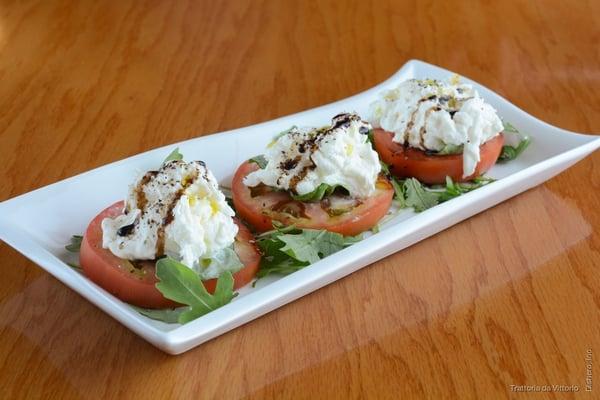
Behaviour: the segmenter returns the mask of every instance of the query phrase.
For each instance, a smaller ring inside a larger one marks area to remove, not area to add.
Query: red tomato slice
[[[446,176],[450,176],[455,182],[464,182],[481,175],[490,169],[496,162],[501,152],[504,141],[503,135],[501,133],[480,146],[480,160],[473,174],[463,179],[463,154],[451,155],[429,155],[425,152],[392,141],[393,134],[381,129],[375,129],[373,134],[375,150],[379,153],[381,160],[390,166],[390,172],[400,178],[413,177],[426,184],[441,184],[445,183]]]
[[[394,193],[393,188],[387,178],[380,177],[376,184],[376,191],[373,196],[366,199],[356,200],[346,196],[333,195],[319,202],[305,202],[295,201],[286,191],[276,191],[265,185],[261,185],[254,188],[247,187],[243,182],[244,177],[259,168],[255,163],[245,162],[236,171],[232,184],[233,201],[238,215],[260,232],[267,231],[273,229],[272,221],[278,221],[286,225],[294,225],[301,228],[323,229],[345,235],[356,235],[373,227],[387,212],[391,204]]]
[[[164,298],[155,286],[158,281],[155,275],[155,261],[141,261],[134,264],[116,256],[109,250],[102,247],[102,234],[101,223],[103,219],[109,217],[114,218],[122,213],[124,205],[122,201],[114,204],[104,210],[93,219],[86,230],[80,249],[80,263],[86,276],[94,282],[125,302],[138,306],[148,308],[165,308],[178,306],[178,304],[168,299]],[[251,281],[258,271],[260,259],[260,254],[254,243],[254,239],[252,234],[245,225],[236,220],[239,230],[234,243],[234,249],[244,266],[241,270],[233,274],[234,280],[234,288],[242,287]],[[204,281],[204,285],[211,294],[215,291],[216,279]]]

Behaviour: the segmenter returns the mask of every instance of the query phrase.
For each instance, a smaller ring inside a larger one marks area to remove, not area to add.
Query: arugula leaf
[[[274,224],[275,230],[263,233],[257,237],[257,243],[263,255],[257,276],[262,277],[272,273],[287,274],[310,264],[308,262],[304,262],[296,259],[281,250],[286,244],[278,238],[289,232],[297,233],[302,231],[292,226],[288,227],[279,226]]]
[[[156,265],[156,275],[159,280],[155,287],[162,293],[164,297],[189,306],[186,310],[182,311],[178,318],[178,322],[183,324],[197,318],[230,302],[235,296],[233,289],[233,285],[234,281],[231,272],[227,271],[222,273],[217,281],[215,293],[212,295],[207,292],[198,275],[186,266],[171,258],[167,257],[159,260]]]
[[[385,176],[389,178],[393,176],[392,175],[389,168],[389,165],[384,162],[380,160],[381,171]]]
[[[285,244],[280,250],[296,260],[303,262],[314,263],[331,254],[344,248],[344,238],[341,234],[336,234],[323,230],[309,230],[307,229],[298,234],[283,234],[277,238]]]
[[[274,220],[273,219],[272,224],[274,228],[273,230],[267,231],[262,233],[257,236],[258,239],[263,238],[267,238],[277,233],[299,232],[298,231],[300,230],[293,225],[286,225],[278,221]]]
[[[217,253],[211,258],[205,258],[200,260],[198,268],[194,268],[202,280],[218,278],[223,271],[227,271],[234,273],[242,269],[244,266],[240,260],[232,245],[223,249]]]
[[[405,199],[406,199],[405,203],[407,207],[413,207],[417,213],[432,207],[439,203],[438,195],[432,192],[426,190],[424,186],[415,178],[409,178],[404,183]]]
[[[440,203],[451,199],[469,191],[476,189],[494,180],[492,178],[482,177],[474,178],[472,182],[468,183],[454,183],[450,177],[446,178],[446,187],[426,186],[415,178],[411,178],[404,180],[399,179],[392,175],[388,165],[380,160],[382,173],[389,179],[394,189],[394,200],[396,200],[400,208],[405,208],[412,207],[417,212],[421,212]]]
[[[475,178],[472,182],[464,183],[456,183],[447,175],[446,182],[445,191],[439,193],[438,195],[439,203],[444,202],[459,196],[463,194],[481,187],[495,180],[493,178],[483,177],[479,177]]]
[[[80,251],[81,241],[82,243],[83,236],[79,235],[73,235],[70,240],[70,243],[65,246],[65,249],[70,252],[74,252],[75,253]]]
[[[392,176],[389,178],[391,183],[394,190],[394,198],[398,203],[400,208],[404,208],[406,207],[406,203],[405,186],[404,187],[405,182],[403,180],[399,180]]]
[[[321,259],[319,256],[319,250],[316,245],[322,232],[304,231],[300,234],[293,235],[289,234],[282,235],[277,238],[286,244],[278,250],[301,262],[306,262],[310,264],[315,263]]]
[[[82,267],[76,264],[68,262],[66,262],[67,265],[73,269],[79,272],[83,272]]]
[[[435,155],[448,155],[461,154],[463,151],[463,145],[459,145],[447,144],[442,149],[432,154]]]
[[[180,315],[186,310],[186,307],[182,307],[173,309],[148,309],[135,306],[132,305],[131,307],[141,314],[149,318],[171,324],[178,323]]]
[[[265,169],[268,163],[268,162],[264,156],[265,155],[260,155],[253,157],[248,160],[251,163],[256,163],[260,168],[261,169]]]
[[[520,133],[512,124],[506,121],[502,121],[504,127],[504,131],[507,132],[516,133]]]
[[[400,208],[406,208],[405,199],[404,180],[401,180],[392,175],[389,168],[389,165],[384,162],[380,160],[381,171],[390,181],[394,190],[394,198],[398,203]]]
[[[361,240],[361,236],[351,237],[324,230],[302,229],[287,227],[279,229],[275,226],[276,230],[257,236],[257,242],[263,254],[258,278],[273,274],[281,274],[285,275],[294,272],[357,242]]]
[[[374,130],[372,129],[368,132],[367,136],[367,140],[371,145],[374,149]]]
[[[502,148],[501,154],[498,159],[498,162],[505,162],[513,160],[519,156],[529,145],[531,143],[531,139],[528,137],[524,137],[519,143],[516,147],[505,145]]]
[[[454,183],[452,179],[448,175],[446,178],[446,184],[445,191],[439,193],[438,198],[440,202],[446,201],[459,196],[463,193],[463,188],[460,184]]]
[[[301,269],[309,265],[308,263],[302,263],[289,257],[281,259],[278,257],[273,259],[267,260],[261,260],[260,268],[256,276],[258,279],[263,278],[269,275],[288,275]],[[253,286],[256,284],[256,280],[253,284]]]
[[[331,186],[325,183],[321,183],[316,189],[311,192],[307,193],[303,195],[290,195],[293,199],[306,202],[311,201],[319,201],[333,193],[338,186]]]
[[[321,258],[326,257],[362,240],[362,235],[350,236],[345,236],[337,233],[323,230],[324,234],[317,243],[319,250],[319,254]]]
[[[470,182],[462,183],[455,183],[450,177],[446,177],[446,183],[444,187],[434,186],[426,186],[414,178],[407,179],[404,183],[405,199],[405,207],[413,207],[416,212],[421,212],[438,204],[452,199],[470,191],[474,190],[494,181],[494,178],[482,177],[477,177]]]
[[[503,130],[505,137],[505,142],[511,144],[505,144],[498,159],[498,162],[505,162],[513,160],[519,156],[529,145],[532,142],[530,137],[521,133],[518,129],[508,122],[503,121],[504,128]]]
[[[491,183],[496,181],[497,180],[491,177],[487,177],[482,175],[482,176],[475,177],[471,182],[472,183],[479,185],[478,187],[484,186],[486,184]],[[462,184],[464,185],[468,185],[468,183],[466,184]]]
[[[179,148],[177,147],[165,158],[162,164],[162,166],[163,166],[169,162],[175,160],[181,160],[183,159],[183,155],[179,152]]]

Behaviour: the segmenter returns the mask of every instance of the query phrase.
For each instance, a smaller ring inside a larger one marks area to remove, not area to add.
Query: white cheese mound
[[[381,167],[378,156],[368,140],[368,133],[371,129],[370,124],[362,120],[355,114],[340,114],[333,118],[331,126],[317,129],[306,128],[300,129],[294,127],[274,140],[269,146],[264,156],[267,161],[266,168],[250,173],[243,182],[248,186],[253,187],[262,183],[269,186],[289,191],[298,195],[304,195],[312,192],[322,184],[344,187],[352,197],[364,198],[373,194]]]
[[[102,221],[103,239],[103,247],[108,249],[118,257],[131,260],[153,259],[166,255],[178,260],[187,266],[197,270],[201,269],[201,259],[218,258],[222,252],[233,244],[238,228],[232,219],[234,212],[228,204],[213,175],[202,162],[169,161],[157,171],[151,171],[140,176],[130,188],[125,207],[124,214],[111,219],[107,218]],[[218,275],[218,271],[211,275]]]
[[[483,100],[470,84],[460,84],[455,76],[448,83],[430,79],[422,80],[413,79],[405,81],[395,88],[382,93],[380,97],[370,105],[370,122],[376,127],[394,133],[394,141],[417,149],[437,152],[442,151],[449,146],[463,146],[463,177],[473,175],[477,164],[480,160],[479,147],[503,131],[503,125],[494,108]]]

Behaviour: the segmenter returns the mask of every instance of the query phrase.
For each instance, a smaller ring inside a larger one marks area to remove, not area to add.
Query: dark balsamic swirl
[[[287,134],[295,136],[305,136],[301,141],[292,146],[289,151],[284,153],[287,157],[283,161],[279,163],[278,167],[281,177],[296,169],[302,160],[300,154],[311,153],[308,158],[307,162],[290,178],[289,185],[289,189],[292,193],[297,194],[296,187],[306,176],[310,171],[315,169],[316,165],[312,159],[311,155],[319,149],[320,145],[328,140],[332,133],[340,129],[348,129],[354,121],[362,124],[359,128],[359,133],[367,135],[371,129],[371,125],[367,122],[362,120],[356,113],[340,113],[332,118],[331,125],[313,130],[306,135],[300,132],[297,128],[292,130]],[[294,153],[295,148],[299,154]]]

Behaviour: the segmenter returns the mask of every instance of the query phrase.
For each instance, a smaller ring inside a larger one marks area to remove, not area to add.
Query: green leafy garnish
[[[248,160],[251,163],[256,163],[260,168],[261,169],[265,169],[268,163],[268,162],[264,156],[265,155],[260,155],[253,157]]]
[[[159,281],[155,286],[165,297],[179,303],[189,306],[179,314],[177,321],[182,324],[186,323],[210,312],[230,302],[236,295],[233,290],[234,281],[231,272],[226,271],[221,274],[217,281],[215,293],[212,295],[208,293],[198,275],[186,266],[171,258],[167,257],[159,260],[156,264],[156,275]]]
[[[186,311],[186,307],[182,307],[173,309],[148,309],[135,306],[130,306],[138,312],[143,315],[149,318],[160,321],[173,324],[174,323],[179,323],[179,319],[182,313]]]
[[[446,182],[445,186],[438,185],[428,186],[423,184],[415,178],[410,178],[403,181],[397,180],[393,177],[391,177],[395,192],[395,199],[398,201],[400,208],[412,207],[417,212],[421,212],[438,204],[444,202],[481,187],[495,180],[487,177],[477,177],[470,182],[462,183],[455,183],[450,177],[446,177]]]
[[[305,202],[312,201],[319,201],[328,196],[332,194],[335,190],[337,186],[331,186],[325,183],[321,183],[316,189],[311,192],[307,193],[303,195],[295,195],[291,194],[291,197],[296,200]]]
[[[516,133],[520,133],[511,123],[504,121],[502,121],[504,128],[503,132]]]
[[[301,262],[315,263],[321,259],[338,251],[349,245],[361,240],[354,237],[345,237],[340,234],[331,232],[324,230],[315,230],[303,229],[300,233],[294,234],[282,234],[277,238],[285,244],[280,250],[289,256]]]
[[[389,167],[389,165],[384,162],[380,160],[381,172],[382,173],[387,177],[389,178],[392,177]]]
[[[461,143],[461,145],[446,144],[442,149],[438,151],[433,153],[433,155],[449,155],[462,154],[463,152],[463,147],[464,147]]]
[[[404,182],[405,204],[408,207],[413,207],[416,212],[420,212],[439,204],[439,198],[437,194],[429,191],[415,178],[409,178]]]
[[[374,149],[374,130],[372,129],[368,132],[367,136],[367,140],[371,145]]]
[[[162,164],[163,166],[169,162],[175,160],[181,160],[183,159],[183,155],[179,152],[179,148],[175,148],[164,160]]]
[[[390,181],[394,190],[394,198],[400,209],[411,207],[417,212],[421,212],[436,205],[478,188],[486,184],[494,181],[494,179],[481,176],[473,179],[471,182],[463,183],[455,183],[450,177],[446,177],[446,186],[437,185],[429,186],[423,184],[415,178],[409,178],[405,180],[399,179],[391,174],[389,165],[380,160],[381,166],[381,171]]]
[[[66,262],[67,265],[73,269],[79,272],[83,271],[82,270],[82,267],[76,264],[68,262]]]
[[[65,249],[70,252],[74,252],[75,253],[80,251],[81,241],[82,243],[83,236],[79,235],[73,235],[70,240],[70,243],[65,246]]]
[[[208,258],[200,259],[199,266],[196,271],[202,280],[212,279],[217,278],[223,271],[227,271],[234,273],[238,271],[244,267],[243,263],[240,260],[232,245],[223,249],[215,254],[214,254],[212,258]]]
[[[276,225],[275,230],[261,234],[257,238],[257,242],[263,254],[259,271],[257,275],[260,278],[272,274],[278,274],[287,275],[318,261],[361,240],[361,236],[351,237],[324,230],[300,229],[293,227],[284,227]]]
[[[521,133],[511,124],[507,122],[503,121],[504,128],[504,132],[505,136],[509,135],[516,136],[520,139],[516,147],[515,146],[503,145],[501,153],[498,159],[498,162],[505,162],[513,160],[519,156],[530,145],[531,141],[530,137]]]
[[[473,181],[465,183],[455,183],[451,178],[447,176],[445,190],[439,192],[438,195],[439,203],[444,202],[459,196],[463,194],[481,187],[495,180],[493,178],[483,177],[478,177],[473,179]]]
[[[381,173],[385,175],[389,180],[394,190],[394,200],[396,200],[400,208],[406,208],[405,200],[404,185],[404,181],[397,178],[390,173],[389,165],[384,162],[380,160],[381,169]]]
[[[398,180],[398,179],[394,177],[390,177],[390,181],[394,190],[394,198],[397,202],[400,208],[405,208],[406,206],[406,197],[404,187],[404,181]]]
[[[498,159],[498,162],[505,162],[513,160],[519,156],[529,145],[531,143],[531,139],[528,137],[524,137],[519,143],[516,147],[505,145],[502,148],[501,154]]]

